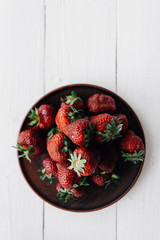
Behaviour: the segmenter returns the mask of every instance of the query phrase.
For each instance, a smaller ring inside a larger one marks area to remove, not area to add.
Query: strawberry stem
[[[74,171],[78,174],[76,175],[81,176],[80,172],[84,173],[84,168],[86,161],[86,159],[81,159],[81,154],[78,155],[78,157],[76,151],[73,156],[73,154],[70,155],[71,158],[67,160],[71,162],[71,165],[67,168],[70,169],[74,169]]]
[[[51,184],[52,184],[52,181],[53,177],[51,173],[50,174],[46,174],[46,172],[45,168],[40,169],[42,170],[38,170],[43,173],[42,174],[40,177],[42,181],[43,180],[47,178],[48,179],[48,183]]]
[[[105,182],[105,189],[107,189],[107,187],[112,183],[110,182],[118,183],[120,177],[116,174],[115,173],[111,173],[113,174],[109,177],[111,178]]]
[[[70,148],[69,148],[71,144],[71,140],[66,136],[64,138],[63,144],[64,142],[64,146],[65,147],[61,148],[61,152],[68,152],[70,155],[72,152]]]
[[[62,101],[65,101],[66,104],[70,104],[71,106],[78,102],[78,100],[82,102],[84,101],[79,97],[78,97],[74,91],[73,92],[72,90],[71,95],[67,96],[63,99],[64,98],[59,99]]]
[[[47,134],[48,139],[51,139],[56,133],[60,133],[61,131],[56,127],[57,128],[52,128]]]
[[[64,200],[66,202],[70,199],[76,199],[76,198],[72,192],[70,192],[70,189],[61,188],[57,195],[58,195],[60,200]]]
[[[119,134],[122,129],[123,124],[120,124],[116,125],[114,120],[112,117],[110,124],[108,122],[106,125],[106,131],[105,129],[104,133],[100,132],[101,131],[97,131],[95,132],[104,138],[102,140],[101,143],[105,141],[113,140],[122,136]]]
[[[40,116],[38,114],[38,110],[35,106],[35,109],[31,109],[31,111],[29,115],[28,114],[28,118],[32,120],[29,124],[28,122],[28,125],[33,126],[34,125],[38,126],[40,122]]]
[[[30,155],[34,155],[35,153],[32,151],[30,150],[34,147],[31,145],[27,148],[21,147],[23,146],[17,143],[17,146],[12,146],[15,148],[20,152],[23,154],[18,155],[18,159],[19,158],[25,157],[30,163],[31,161]]]
[[[72,112],[69,112],[68,114],[71,121],[72,122],[76,121],[77,120],[85,117],[85,114],[83,110],[82,109],[78,109],[78,110],[72,106],[71,105]]]
[[[121,155],[124,159],[125,162],[130,161],[134,163],[135,164],[140,161],[142,162],[144,160],[143,153],[144,155],[144,151],[142,150],[138,151],[140,152],[134,151],[134,153],[133,154],[122,152],[124,151],[121,151]]]

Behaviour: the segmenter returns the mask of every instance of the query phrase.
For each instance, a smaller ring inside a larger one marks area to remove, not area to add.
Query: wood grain
[[[142,173],[139,180],[135,186],[126,196],[123,200],[118,202],[117,235],[117,239],[120,240],[128,239],[133,240],[137,239],[142,240],[159,239],[160,237],[159,225],[160,217],[160,211],[159,198],[160,194],[159,183],[160,177],[159,146],[159,136],[160,132],[159,125],[159,111],[157,111],[160,107],[160,93],[159,95],[160,83],[159,79],[160,77],[159,65],[160,59],[160,30],[159,26],[160,16],[160,1],[139,1],[135,0],[127,1],[123,0],[118,2],[118,86],[118,93],[128,101],[138,114],[144,128],[147,144],[147,150],[146,159]]]
[[[1,84],[0,91],[0,98],[1,120],[0,128],[1,136],[0,140],[1,152],[0,196],[0,239],[7,240],[15,240],[42,239],[42,201],[33,193],[24,180],[20,171],[18,164],[16,152],[11,146],[16,144],[18,131],[23,118],[26,113],[31,106],[43,93],[43,1],[39,0],[28,1],[26,0],[22,1],[18,0],[13,1],[7,0],[9,1],[0,1],[0,27],[1,31],[0,58],[0,80]]]
[[[48,240],[55,238],[56,240],[67,239],[80,239],[84,238],[96,240],[100,238],[106,238],[112,240],[141,240],[160,239],[159,225],[160,217],[159,197],[160,193],[159,183],[160,179],[159,148],[159,136],[160,80],[159,66],[160,58],[160,2],[156,0],[152,1],[138,0],[54,0],[34,0],[30,1],[24,0],[0,0],[0,19],[1,41],[0,48],[0,108],[4,117],[1,117],[0,131],[2,136],[0,140],[1,152],[0,196],[0,239],[5,240],[37,239]],[[141,176],[134,187],[118,204],[97,212],[89,213],[69,213],[45,204],[44,209],[42,202],[26,184],[19,169],[16,153],[11,146],[16,144],[17,134],[21,123],[29,108],[45,93],[59,86],[78,82],[97,84],[116,92],[116,81],[118,93],[131,105],[138,115],[143,125],[147,142],[147,156]],[[80,225],[83,230],[79,231]]]

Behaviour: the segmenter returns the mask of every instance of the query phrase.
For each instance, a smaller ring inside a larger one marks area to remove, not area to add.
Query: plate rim
[[[140,163],[139,169],[133,181],[129,187],[118,197],[109,203],[99,207],[91,209],[81,209],[83,210],[77,209],[71,209],[59,206],[53,203],[46,199],[39,193],[38,193],[30,183],[25,174],[22,168],[20,158],[18,157],[19,153],[17,149],[17,156],[20,169],[23,176],[26,181],[32,190],[45,202],[46,202],[51,205],[62,210],[68,211],[71,212],[79,212],[77,213],[91,212],[101,210],[110,206],[118,201],[126,195],[135,184],[138,178],[139,177],[143,167],[145,159],[145,156],[143,162]],[[48,96],[55,92],[66,88],[77,87],[86,87],[97,88],[103,91],[105,91],[112,95],[117,97],[118,98],[131,110],[134,115],[135,118],[138,123],[138,124],[141,129],[142,133],[144,137],[144,143],[145,149],[144,151],[146,155],[146,151],[145,136],[144,131],[140,121],[137,115],[130,105],[122,98],[116,93],[106,88],[96,85],[92,84],[76,83],[77,84],[72,84],[64,85],[60,87],[54,89],[45,94],[36,101],[34,105],[32,105],[32,106],[24,117],[19,129],[18,134],[20,133],[23,127],[25,121],[29,114],[31,109],[41,101]],[[17,138],[18,140],[18,136],[17,135]]]

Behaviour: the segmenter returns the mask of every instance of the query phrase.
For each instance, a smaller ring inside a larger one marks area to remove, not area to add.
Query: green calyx
[[[77,120],[85,117],[85,114],[83,110],[82,109],[78,109],[78,110],[72,106],[71,107],[72,111],[68,113],[69,119],[70,117],[71,122],[73,122]]]
[[[46,172],[45,168],[42,168],[42,169],[38,171],[42,172],[42,175],[39,177],[43,180],[47,178],[48,179],[48,183],[51,184],[52,184],[53,175],[50,173],[51,174],[46,174]]]
[[[95,133],[95,130],[96,122],[93,124],[90,123],[88,128],[86,129],[85,140],[86,138],[85,143],[86,141],[85,147],[89,147],[88,146],[92,138],[94,133]]]
[[[114,120],[112,117],[110,124],[108,122],[106,125],[106,131],[105,129],[104,133],[100,132],[101,131],[96,131],[96,133],[103,137],[103,141],[102,139],[101,143],[105,141],[113,140],[117,138],[121,137],[120,132],[122,129],[123,124],[120,124],[116,125]]]
[[[22,147],[20,144],[16,144],[18,145],[15,147],[13,148],[15,148],[20,152],[23,154],[18,155],[18,158],[22,158],[22,157],[26,158],[30,163],[31,161],[30,155],[33,155],[36,154],[32,151],[30,150],[34,147],[31,145],[27,148]]]
[[[78,174],[76,175],[81,176],[80,172],[84,173],[84,168],[86,161],[86,159],[81,159],[81,154],[78,155],[78,157],[76,151],[73,156],[73,154],[70,154],[70,156],[71,158],[67,160],[71,162],[71,165],[67,168],[70,169],[74,169],[74,171]]]
[[[87,177],[85,177],[87,176],[83,177],[82,181],[78,184],[74,184],[72,187],[72,188],[76,188],[82,186],[89,186],[89,183],[87,181]]]
[[[70,190],[81,186],[89,186],[89,183],[86,182],[87,178],[88,177],[83,177],[82,181],[78,184],[74,184],[72,187],[72,188],[69,189],[61,188],[59,193],[58,194],[60,200],[64,200],[66,203],[69,199],[73,199],[75,200],[77,199],[74,195]]]
[[[67,98],[62,99],[64,98],[59,99],[62,101],[65,101],[66,104],[70,104],[71,106],[76,103],[78,102],[78,100],[82,102],[84,101],[79,97],[78,97],[74,91],[73,92],[72,90],[71,95],[65,97]]]
[[[40,122],[40,118],[38,114],[38,110],[35,106],[35,109],[31,109],[31,111],[29,115],[28,114],[28,118],[32,120],[29,124],[28,122],[28,125],[33,126],[34,125],[38,126]]]
[[[48,139],[51,139],[56,133],[60,133],[60,130],[56,127],[57,128],[52,128],[47,134]]]
[[[122,124],[122,121],[120,117],[116,116],[116,117],[120,124],[121,122]]]
[[[65,135],[64,139],[63,143],[64,141],[64,146],[65,147],[61,148],[61,152],[68,152],[70,155],[72,152],[70,148],[69,148],[71,144],[71,140],[66,136]]]
[[[64,188],[62,189],[61,187],[60,192],[58,192],[58,195],[60,200],[64,200],[66,202],[70,199],[74,199],[75,201],[76,198],[72,192],[70,192],[70,189],[66,189]]]
[[[119,182],[119,178],[120,178],[117,174],[113,173],[112,174],[110,177],[110,179],[105,182],[105,189],[112,183],[110,182],[118,183]]]
[[[121,151],[121,155],[124,159],[125,162],[130,161],[134,163],[135,164],[140,161],[142,162],[144,160],[143,153],[144,155],[144,151],[142,150],[138,151],[140,152],[134,151],[134,153],[133,154],[122,152],[124,151]]]

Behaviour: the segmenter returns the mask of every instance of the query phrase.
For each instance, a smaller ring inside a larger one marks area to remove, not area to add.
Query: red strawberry
[[[32,121],[28,124],[32,126],[34,125],[39,126],[40,129],[45,130],[49,129],[53,126],[54,122],[54,121],[56,110],[53,106],[46,104],[41,105],[38,109],[36,108],[33,110],[32,108],[31,112],[28,117],[32,120]]]
[[[108,175],[102,174],[100,174],[100,172],[96,174],[91,176],[92,181],[97,185],[100,186],[104,186],[109,179]]]
[[[94,151],[84,147],[79,147],[74,150],[73,154],[71,154],[71,159],[67,159],[71,162],[69,169],[74,169],[74,170],[78,175],[79,176],[86,176],[90,175],[95,172],[95,170],[99,162],[99,156],[97,159],[97,152],[95,155]]]
[[[47,140],[47,150],[51,158],[55,161],[60,162],[58,163],[63,163],[67,161],[68,154],[69,148],[68,150],[70,140],[68,141],[66,136],[62,133],[56,133],[51,139]]]
[[[62,191],[60,190],[64,188],[62,186],[59,182],[60,181],[57,181],[56,186],[57,193],[58,192]]]
[[[60,200],[65,200],[66,203],[69,199],[72,199],[79,198],[83,196],[85,192],[85,188],[82,186],[76,188],[68,189],[63,188],[61,184],[58,181],[56,185],[56,189],[58,193],[58,195]]]
[[[32,129],[22,131],[19,135],[18,138],[17,150],[23,153],[18,157],[24,157],[31,162],[31,157],[34,158],[35,158],[41,155],[45,150],[45,143],[42,138],[40,131],[37,127],[30,128]]]
[[[76,172],[72,169],[69,169],[70,163],[61,164],[57,163],[58,173],[58,179],[63,188],[68,189],[72,188],[73,185],[76,184],[80,183],[82,179],[82,178],[78,176]]]
[[[124,161],[131,161],[135,164],[139,161],[143,161],[144,157],[144,145],[142,139],[138,136],[131,130],[129,130],[125,136],[121,139],[120,144],[120,148],[122,155],[122,156],[124,159]]]
[[[119,114],[116,116],[120,124],[121,122],[123,124],[122,129],[120,132],[121,135],[122,133],[122,135],[127,132],[128,128],[128,120],[126,116],[127,115],[121,114]]]
[[[111,113],[115,111],[116,109],[116,105],[115,100],[111,97],[107,95],[101,94],[95,94],[90,97],[89,98],[87,102],[87,104],[88,110],[93,112],[94,113],[106,112],[106,113],[110,112]]]
[[[70,138],[73,143],[79,146],[83,146],[88,145],[92,137],[93,130],[94,130],[92,125],[91,125],[89,120],[85,119],[78,119],[80,120],[76,120],[76,121],[69,124],[64,128],[64,133]]]
[[[108,141],[116,139],[116,138],[120,137],[120,134],[119,134],[121,130],[123,125],[121,124],[119,124],[119,122],[115,116],[111,116],[110,114],[105,113],[95,116],[91,116],[89,119],[93,126],[94,123],[95,125],[95,129],[96,133],[95,140],[98,142],[108,142]]]
[[[73,188],[69,191],[77,198],[78,198],[82,197],[85,193],[85,187],[81,186],[80,187],[74,188]]]
[[[51,174],[56,177],[58,177],[58,169],[57,168],[55,160],[54,162],[49,156],[47,157],[43,160],[43,165],[45,169],[46,174]]]
[[[99,150],[101,155],[101,159],[98,165],[98,167],[101,171],[105,171],[107,174],[113,171],[115,167],[116,163],[117,162],[119,158],[119,154],[118,147],[117,143],[113,142],[108,142],[110,143],[104,143],[101,145]]]
[[[57,113],[55,119],[55,121],[59,130],[62,132],[63,132],[65,126],[69,124],[70,122],[71,124],[71,120],[68,114],[69,112],[69,111],[63,108],[60,108]]]
[[[65,99],[61,98],[62,103],[61,104],[61,108],[63,108],[70,112],[72,110],[71,107],[71,106],[75,108],[75,109],[79,109],[84,110],[85,108],[83,101],[80,97],[79,98],[73,90],[71,93],[72,94],[68,96],[67,95]]]
[[[91,177],[92,181],[97,185],[100,186],[104,186],[104,184],[106,189],[108,186],[111,182],[118,183],[119,176],[113,173],[111,174],[107,174],[104,172],[99,171],[97,172],[93,175]]]
[[[44,168],[41,169],[42,175],[40,177],[43,181],[46,177],[48,179],[48,183],[51,184],[52,182],[53,175],[54,177],[58,177],[58,170],[56,165],[56,161],[55,163],[49,156],[47,157],[43,160],[43,164]]]

